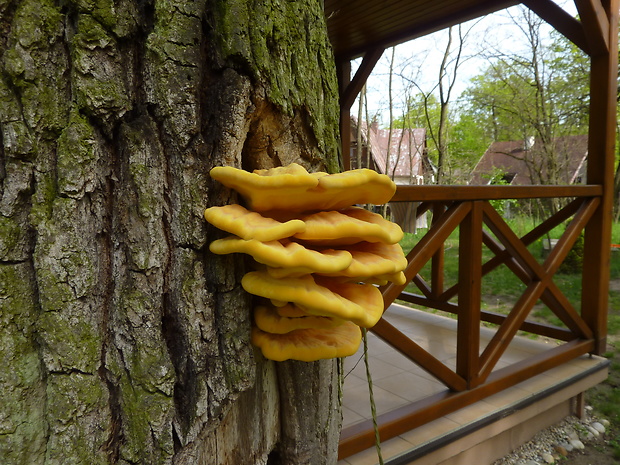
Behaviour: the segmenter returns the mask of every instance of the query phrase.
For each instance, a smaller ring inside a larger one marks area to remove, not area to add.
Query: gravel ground
[[[531,440],[500,460],[495,461],[493,465],[541,465],[559,463],[563,465],[614,465],[620,463],[611,456],[611,448],[607,445],[609,433],[609,424],[607,420],[600,419],[592,412],[592,408],[587,406],[585,417],[580,420],[575,417],[571,417],[536,434]]]

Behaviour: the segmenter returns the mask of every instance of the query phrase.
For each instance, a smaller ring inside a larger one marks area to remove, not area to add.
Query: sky
[[[462,24],[462,31],[469,30],[464,54],[467,58],[458,69],[451,101],[456,101],[458,97],[467,87],[471,79],[480,73],[489,63],[487,59],[475,55],[496,50],[507,53],[517,52],[524,47],[523,35],[514,24],[509,15],[518,16],[521,7],[517,6]],[[395,47],[393,87],[394,117],[402,113],[407,92],[407,87],[411,88],[410,82],[414,81],[424,93],[429,93],[436,87],[441,59],[448,40],[447,29],[433,34],[401,44]],[[392,49],[388,49],[384,53],[367,82],[367,93],[369,116],[378,115],[381,125],[389,124],[389,108],[388,87],[389,71]],[[577,14],[574,2],[569,0],[555,1],[571,15]],[[358,101],[351,108],[351,115],[358,115]],[[353,74],[362,59],[352,62]],[[549,26],[546,29],[547,34],[553,29]]]

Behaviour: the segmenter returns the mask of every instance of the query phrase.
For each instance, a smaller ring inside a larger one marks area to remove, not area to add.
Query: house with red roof
[[[377,123],[372,123],[369,127],[366,122],[362,121],[361,126],[361,146],[359,167],[372,169],[382,174],[386,174],[398,185],[424,185],[426,150],[426,132],[425,128],[387,129],[380,129]],[[394,221],[400,225],[405,232],[413,232],[418,227],[427,228],[427,222],[424,215],[416,220],[416,210],[417,204],[413,202],[390,203],[390,208]],[[350,152],[351,167],[354,169],[358,167],[357,129],[358,125],[356,119],[352,117],[351,124],[352,130]]]
[[[543,143],[540,139],[530,138],[526,140],[494,142],[482,156],[472,173],[469,185],[484,185],[502,182],[513,185],[568,184],[580,184],[585,177],[586,162],[588,153],[588,135],[575,135],[555,138],[549,143]]]

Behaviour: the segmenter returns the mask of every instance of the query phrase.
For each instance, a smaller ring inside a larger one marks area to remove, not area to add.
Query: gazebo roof
[[[374,50],[381,51],[388,47],[479,17],[519,4],[524,4],[588,54],[592,56],[607,53],[609,45],[607,35],[609,31],[605,12],[601,6],[600,0],[581,0],[575,1],[581,21],[577,20],[551,0],[528,0],[520,2],[513,0],[324,0],[324,9],[329,35],[337,62],[342,62],[362,56]]]
[[[371,49],[379,47],[384,48],[416,38],[444,28],[512,6],[521,2],[510,0],[336,0],[325,0],[324,7],[329,34],[337,60],[356,58]]]

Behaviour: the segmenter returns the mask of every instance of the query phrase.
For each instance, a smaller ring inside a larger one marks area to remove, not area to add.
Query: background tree
[[[416,70],[412,60],[406,61],[400,76],[407,84],[406,113],[418,113],[414,115],[404,114],[396,123],[396,127],[426,127],[429,150],[429,155],[434,167],[434,182],[441,184],[449,184],[454,182],[450,175],[450,136],[449,131],[451,119],[450,108],[459,70],[468,59],[463,53],[466,42],[476,23],[472,23],[465,30],[461,24],[447,29],[440,62],[437,68],[437,79],[431,87],[425,90],[425,86],[421,83],[420,78],[426,75],[422,70],[427,71],[428,66],[422,61]],[[417,126],[403,126],[413,122],[419,122]]]
[[[554,42],[545,44],[542,28],[544,22],[529,9],[521,8],[519,17],[513,17],[513,22],[519,29],[526,44],[522,52],[507,54],[492,53],[490,64],[483,74],[473,79],[473,84],[465,93],[465,97],[469,102],[471,115],[475,115],[493,140],[523,140],[529,154],[524,160],[528,166],[530,177],[538,184],[563,184],[567,182],[566,176],[568,161],[563,150],[558,149],[558,137],[587,133],[588,71],[585,56],[574,47],[569,47],[566,40],[558,35],[553,36]],[[558,204],[548,205],[552,212],[558,209]],[[530,141],[535,141],[535,148],[529,147]]]
[[[406,104],[401,116],[394,123],[394,127],[402,129],[411,128],[425,128],[428,133],[430,127],[438,127],[440,119],[441,109],[438,101],[436,97],[433,93],[428,94],[412,92],[406,95]],[[425,173],[425,183],[429,184],[436,183],[438,170],[437,165],[438,156],[436,144],[433,143],[433,139],[427,133],[427,145],[425,165],[430,166],[430,171]],[[412,86],[407,89],[411,90]]]
[[[4,464],[173,464],[335,463],[339,425],[339,374],[337,361],[273,364],[255,354],[249,340],[250,300],[239,284],[245,268],[241,258],[211,256],[206,245],[222,233],[207,226],[202,217],[204,207],[236,201],[236,194],[210,181],[208,171],[217,164],[253,169],[300,162],[311,170],[338,170],[338,102],[334,64],[325,29],[322,1],[222,1],[152,0],[87,1],[17,0],[0,3],[0,356],[0,461]]]
[[[547,44],[543,43],[542,20],[525,8],[521,17],[513,19],[520,27],[526,44],[522,52],[502,53],[497,52],[488,55],[489,64],[485,71],[472,79],[472,83],[465,92],[463,100],[469,102],[469,108],[464,111],[475,116],[494,140],[516,140],[534,136],[545,142],[554,136],[587,133],[588,83],[588,70],[586,56],[557,33],[552,34],[553,41]]]
[[[479,161],[481,156],[486,152],[493,140],[485,131],[484,127],[480,125],[477,118],[470,114],[461,112],[459,108],[454,111],[455,115],[450,122],[450,146],[449,148],[451,156],[448,164],[448,172],[453,183],[458,184],[465,184],[469,183],[472,171]]]

